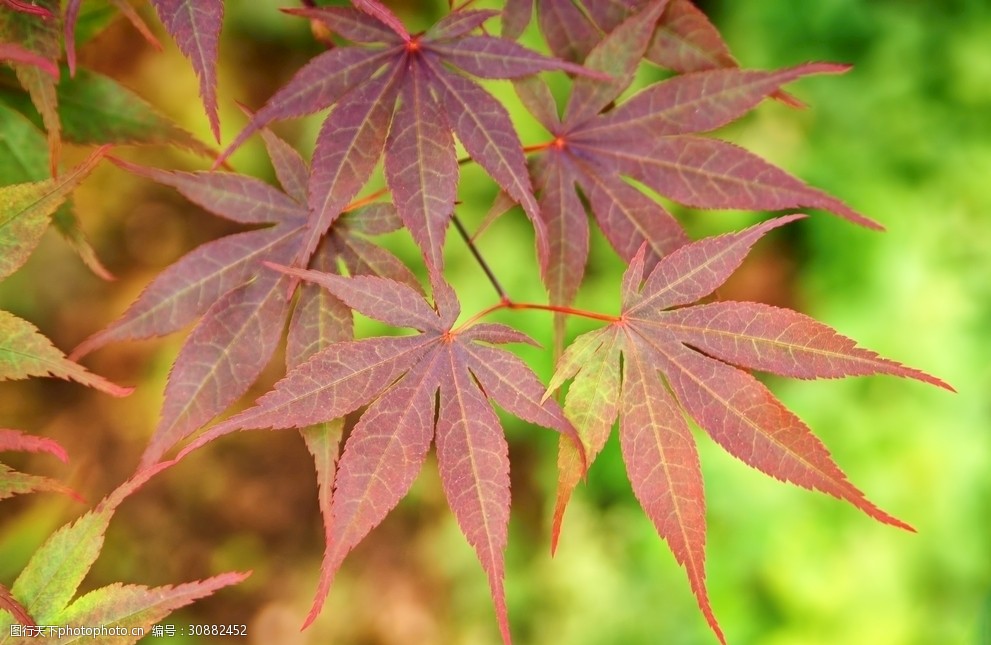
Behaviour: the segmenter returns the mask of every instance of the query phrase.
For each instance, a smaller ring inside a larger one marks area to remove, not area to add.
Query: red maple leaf
[[[699,459],[686,414],[732,455],[772,477],[845,499],[879,521],[910,530],[910,526],[879,509],[848,481],[827,450],[798,417],[782,405],[764,385],[745,370],[751,369],[800,378],[833,378],[852,375],[887,374],[912,378],[952,390],[941,380],[863,349],[827,326],[801,314],[756,303],[724,302],[687,306],[711,294],[738,267],[753,244],[769,230],[804,216],[796,215],[774,219],[748,229],[687,244],[659,261],[644,282],[645,246],[635,255],[622,281],[622,312],[615,323],[577,338],[561,358],[547,394],[574,377],[563,408],[582,437],[589,463],[601,450],[618,414],[621,449],[635,496],[686,572],[702,612],[721,641],[725,641],[711,608],[704,585],[705,505]],[[556,545],[566,504],[585,469],[585,459],[570,442],[561,442],[559,458],[560,475],[553,536]]]
[[[533,372],[515,355],[490,345],[517,342],[534,343],[526,335],[499,324],[479,324],[464,328],[453,328],[461,309],[451,288],[436,275],[433,281],[436,309],[430,307],[416,290],[398,282],[371,276],[348,277],[271,265],[281,271],[319,284],[350,308],[391,325],[419,330],[416,336],[381,337],[331,344],[292,370],[252,407],[208,430],[180,453],[177,459],[221,436],[243,429],[303,427],[336,419],[368,405],[347,441],[338,468],[326,538],[327,542],[319,590],[306,624],[317,616],[334,576],[349,551],[405,496],[421,467],[431,442],[435,442],[443,489],[460,528],[476,552],[487,575],[504,641],[510,641],[503,583],[510,496],[508,447],[489,399],[524,420],[558,430],[570,438],[580,463],[582,449],[574,429],[554,401],[541,401],[543,387]]]
[[[545,145],[536,147],[532,175],[540,191],[541,216],[549,232],[550,255],[543,274],[553,302],[566,303],[572,301],[582,281],[589,243],[588,226],[578,191],[583,194],[604,235],[627,262],[645,242],[648,271],[663,256],[689,241],[681,226],[659,202],[625,181],[629,177],[680,203],[697,208],[768,210],[807,207],[827,209],[859,224],[874,228],[881,227],[838,200],[804,183],[740,147],[712,138],[697,136],[730,123],[753,109],[763,98],[777,93],[783,84],[812,74],[844,72],[848,67],[818,62],[776,71],[743,70],[732,67],[683,74],[645,88],[617,106],[611,104],[631,84],[639,62],[652,43],[667,3],[657,0],[620,22],[588,51],[585,66],[609,74],[612,82],[577,77],[562,118],[545,81],[535,76],[516,82],[518,93],[530,111],[554,138]]]
[[[338,7],[286,10],[322,22],[331,32],[354,42],[352,46],[336,47],[314,58],[264,105],[221,157],[219,163],[257,129],[275,120],[296,117],[333,107],[317,138],[307,201],[311,212],[305,246],[294,264],[303,267],[325,231],[365,184],[383,153],[386,179],[400,216],[430,265],[439,268],[443,264],[442,247],[455,202],[459,174],[454,139],[455,134],[473,160],[486,170],[522,207],[535,226],[540,257],[545,261],[547,240],[529,178],[520,141],[504,106],[465,74],[488,79],[518,78],[545,70],[561,70],[603,78],[574,64],[546,57],[505,39],[471,33],[498,12],[461,10],[450,13],[423,34],[410,35],[395,16],[379,3],[365,0],[358,9]]]
[[[233,173],[163,171],[114,160],[121,167],[175,188],[191,201],[220,216],[242,224],[270,226],[235,234],[202,245],[159,274],[118,320],[80,344],[72,354],[74,359],[110,342],[159,336],[174,332],[197,319],[201,319],[183,345],[170,373],[160,422],[141,460],[144,467],[156,462],[173,445],[207,423],[247,391],[279,345],[284,320],[290,309],[290,279],[262,268],[262,261],[291,263],[303,243],[307,214],[305,205],[297,200],[305,190],[309,169],[298,153],[268,132],[265,143],[287,194],[257,179]],[[339,259],[352,274],[379,274],[415,285],[417,280],[399,260],[365,237],[394,230],[401,225],[391,204],[371,204],[342,219],[325,238],[312,260],[313,267],[335,272]],[[352,335],[350,310],[323,297],[316,289],[303,289],[290,324],[289,360],[298,362],[326,333]]]

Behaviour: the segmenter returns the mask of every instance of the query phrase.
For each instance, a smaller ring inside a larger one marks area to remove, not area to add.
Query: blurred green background
[[[810,383],[771,379],[771,388],[816,431],[851,478],[873,501],[917,528],[916,536],[886,527],[832,498],[780,484],[733,460],[698,433],[708,497],[708,582],[713,606],[730,642],[781,645],[991,643],[991,218],[991,6],[983,0],[822,0],[800,3],[790,0],[710,1],[702,3],[745,67],[775,68],[817,59],[852,63],[846,76],[807,79],[789,88],[811,107],[799,112],[770,101],[723,133],[886,225],[886,234],[867,231],[820,212],[762,244],[720,296],[791,306],[820,319],[872,349],[948,380],[959,394],[884,377]],[[164,623],[248,623],[250,643],[487,644],[498,640],[485,577],[447,510],[432,460],[409,496],[348,560],[316,625],[298,632],[313,592],[323,546],[314,483],[303,443],[291,431],[229,437],[154,481],[121,508],[86,589],[117,581],[166,585],[233,569],[254,569],[250,581],[182,611]],[[570,505],[557,557],[548,556],[548,529],[555,477],[555,436],[506,417],[513,469],[513,511],[506,583],[514,636],[522,644],[614,645],[714,643],[682,572],[631,496],[616,441],[612,440]],[[0,306],[30,319],[66,350],[116,317],[156,273],[199,243],[237,229],[197,210],[173,193],[105,165],[78,193],[79,212],[101,255],[120,280],[108,285],[89,275],[63,243],[51,234],[26,267],[0,286]],[[102,349],[86,362],[94,370],[139,389],[127,400],[111,400],[77,386],[44,380],[2,384],[2,424],[58,438],[73,456],[69,468],[44,458],[20,458],[13,465],[63,478],[94,502],[131,473],[156,421],[167,372],[182,340],[183,334]],[[278,1],[229,2],[221,54],[220,91],[225,144],[245,122],[233,100],[257,108],[318,49],[305,22],[277,13]],[[126,83],[205,140],[210,139],[192,71],[166,37],[165,53],[155,53],[127,24],[115,24],[82,51],[82,60]],[[0,581],[9,584],[46,535],[83,509],[56,496],[37,495],[3,502],[0,514]],[[493,225],[479,244],[512,295],[520,300],[540,300],[529,227],[518,212]],[[598,238],[580,304],[614,311],[621,264]],[[448,246],[448,273],[470,313],[495,302],[493,294],[453,233]],[[483,172],[467,167],[461,187],[465,220],[478,223],[496,191]],[[677,211],[695,236],[736,228],[764,215]],[[205,168],[209,163],[171,150],[139,150],[124,156],[164,167]],[[493,317],[521,327],[550,347],[550,319],[542,313],[518,312]],[[276,129],[305,152],[311,150],[320,117],[281,124]],[[489,87],[512,106],[526,144],[546,136],[518,106],[508,85],[496,83]],[[260,145],[255,140],[232,160],[239,171],[273,177]],[[433,3],[393,4],[416,29],[442,13]],[[521,351],[544,379],[552,372],[550,352]],[[275,363],[245,400],[254,400],[280,373]],[[410,263],[418,260],[407,239],[389,240]],[[540,46],[532,24],[525,38]]]

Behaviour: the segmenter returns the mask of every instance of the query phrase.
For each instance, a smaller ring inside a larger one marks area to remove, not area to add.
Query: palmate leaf
[[[170,464],[161,464],[143,472],[121,485],[91,511],[55,532],[34,554],[13,585],[9,595],[19,609],[15,615],[3,601],[4,590],[0,588],[0,644],[17,642],[10,627],[15,620],[23,625],[25,619],[37,625],[125,627],[129,635],[131,628],[141,627],[147,629],[176,609],[208,595],[221,588],[243,581],[249,573],[226,573],[204,580],[171,587],[148,588],[139,586],[114,584],[91,592],[73,601],[78,587],[100,554],[109,523],[120,504],[153,476]],[[129,644],[138,642],[139,636],[102,637],[99,642]],[[59,642],[92,642],[92,636],[59,639]]]
[[[80,344],[72,354],[76,358],[114,341],[146,338],[168,334],[200,319],[180,351],[168,378],[161,418],[141,461],[143,468],[155,462],[174,445],[215,417],[246,392],[276,351],[290,306],[290,279],[262,269],[262,261],[291,263],[306,242],[306,206],[280,190],[251,177],[221,172],[168,172],[114,160],[120,167],[176,189],[188,199],[215,214],[243,224],[268,224],[272,226],[226,236],[197,248],[161,273],[117,321]],[[415,285],[415,279],[398,259],[368,241],[364,235],[386,232],[400,226],[393,208],[379,203],[359,210],[340,220],[324,238],[313,258],[313,265],[334,272],[340,260],[351,274],[380,274]],[[280,178],[299,198],[309,172],[301,157],[268,132],[265,136]],[[294,315],[290,328],[294,356],[306,352],[296,348],[320,342],[321,327],[312,323],[324,314]],[[314,308],[319,293],[306,288],[296,304],[303,311]],[[337,308],[339,321],[351,319]]]
[[[347,441],[338,467],[327,532],[327,545],[318,593],[306,624],[317,616],[335,575],[346,555],[406,494],[420,469],[431,442],[435,439],[443,489],[463,533],[474,548],[488,577],[504,642],[510,642],[503,584],[509,505],[508,448],[488,399],[524,420],[558,430],[579,446],[575,431],[554,401],[540,401],[543,388],[536,376],[519,358],[490,344],[532,341],[525,335],[503,326],[487,324],[454,329],[459,307],[452,290],[434,275],[435,307],[431,308],[418,292],[402,283],[374,276],[347,277],[271,265],[277,269],[320,285],[351,309],[391,325],[419,329],[419,335],[375,338],[330,344],[294,368],[251,408],[211,428],[181,452],[179,458],[210,441],[235,431],[256,428],[300,428],[334,419],[369,405]]]
[[[697,136],[741,117],[784,84],[812,74],[844,72],[846,66],[816,63],[775,71],[724,69],[684,74],[647,87],[613,109],[602,112],[630,84],[637,65],[656,33],[655,27],[669,3],[656,0],[620,23],[588,52],[585,61],[588,68],[610,73],[612,83],[597,83],[577,78],[562,121],[557,118],[557,107],[543,80],[533,77],[516,83],[523,102],[554,138],[531,162],[535,185],[541,187],[542,217],[553,233],[550,237],[550,261],[543,269],[553,303],[569,303],[580,285],[587,254],[588,223],[576,206],[580,189],[606,238],[625,260],[630,261],[642,244],[647,244],[646,267],[649,271],[659,259],[688,241],[683,229],[661,204],[626,182],[630,177],[667,197],[692,207],[773,210],[801,207],[823,208],[869,228],[881,227],[834,198],[805,184],[747,151],[716,139]]]
[[[842,498],[881,522],[910,530],[910,526],[879,509],[848,481],[823,444],[746,369],[802,378],[830,378],[881,373],[910,378],[953,390],[941,380],[863,349],[823,324],[798,313],[755,303],[723,302],[686,306],[712,294],[741,263],[749,250],[767,231],[804,216],[796,215],[775,219],[742,231],[687,244],[659,261],[644,282],[645,246],[634,257],[624,277],[620,320],[607,327],[579,337],[563,355],[548,389],[548,394],[573,377],[563,410],[576,426],[591,461],[600,451],[618,414],[620,444],[634,494],[685,570],[702,611],[720,640],[724,640],[711,609],[704,585],[705,507],[698,456],[685,421],[686,414],[732,455],[772,477]],[[554,532],[556,542],[565,505],[582,471],[572,456],[572,445],[561,442],[561,469]]]
[[[536,227],[539,257],[546,262],[547,240],[527,171],[520,141],[505,108],[486,91],[462,73],[489,79],[518,78],[545,70],[562,70],[577,74],[590,74],[584,68],[538,54],[505,39],[471,34],[496,12],[461,10],[453,12],[421,35],[411,36],[395,16],[379,3],[369,0],[350,7],[295,9],[288,12],[322,22],[329,31],[355,42],[353,46],[335,48],[316,57],[262,107],[216,163],[220,163],[252,133],[273,120],[295,117],[333,107],[317,139],[308,202],[311,212],[308,241],[294,265],[305,267],[316,242],[367,180],[384,151],[386,179],[400,215],[431,267],[440,268],[446,231],[454,206],[458,173],[453,133],[470,154],[523,209]]]
[[[739,67],[729,48],[714,25],[690,0],[667,0],[661,3],[664,10],[641,56],[658,65],[679,73],[685,73]],[[552,52],[561,58],[578,62],[583,61],[602,39],[604,34],[610,34],[625,20],[644,7],[653,4],[653,0],[538,0],[538,22]],[[508,2],[504,13],[503,22],[519,33],[529,20],[533,0],[522,2]],[[802,103],[779,89],[771,95],[795,107],[802,107]]]

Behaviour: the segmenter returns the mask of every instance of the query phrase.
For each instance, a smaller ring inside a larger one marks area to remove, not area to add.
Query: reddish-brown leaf
[[[435,271],[432,277],[435,311],[410,287],[382,278],[338,276],[282,267],[283,272],[318,283],[351,308],[390,324],[421,329],[418,336],[384,337],[331,344],[293,369],[251,408],[211,428],[179,453],[179,458],[221,436],[243,429],[301,427],[334,419],[370,403],[346,445],[339,468],[327,528],[327,546],[317,595],[307,623],[316,617],[344,557],[402,498],[415,478],[432,438],[436,437],[439,466],[445,493],[461,528],[488,575],[496,611],[505,642],[510,642],[503,582],[509,507],[508,448],[488,399],[523,419],[556,429],[578,445],[577,433],[556,403],[541,399],[541,382],[521,360],[489,343],[532,342],[525,335],[499,325],[480,325],[462,330],[451,329],[461,309],[452,290]]]
[[[589,227],[586,213],[575,189],[576,177],[572,161],[556,151],[550,151],[545,161],[547,167],[534,173],[541,183],[538,187],[540,192],[540,214],[547,231],[549,242],[549,252],[547,264],[542,267],[544,284],[547,285],[551,303],[568,304],[574,299],[582,282],[589,249]]]
[[[722,69],[682,75],[647,87],[576,134],[577,140],[606,141],[616,144],[638,138],[637,133],[652,132],[656,137],[710,131],[731,123],[753,109],[766,97],[782,85],[813,74],[840,74],[848,70],[849,66],[827,63],[811,63],[774,71]]]
[[[438,466],[445,495],[463,533],[475,551],[487,575],[503,640],[507,644],[511,642],[503,581],[505,576],[504,552],[507,541],[510,502],[508,445],[502,433],[498,418],[464,368],[465,358],[457,353],[458,346],[449,345],[440,350],[443,375],[436,432]]]
[[[160,421],[141,459],[141,468],[155,463],[174,445],[219,414],[246,392],[268,362],[281,338],[282,322],[288,309],[286,282],[270,274],[263,274],[255,280],[229,291],[212,305],[185,342],[169,375]]]
[[[803,207],[818,208],[831,211],[853,222],[869,228],[884,229],[881,225],[855,211],[839,200],[806,185],[799,180],[742,148],[720,140],[686,135],[659,137],[650,141],[644,139],[618,147],[582,142],[579,149],[603,155],[616,171],[631,176],[672,199],[696,208],[770,210]]]
[[[329,107],[351,90],[367,80],[393,57],[398,50],[383,50],[345,47],[332,49],[317,56],[297,72],[291,80],[270,98],[214,163],[215,168],[220,166],[227,157],[254,133],[273,121],[304,116]]]
[[[551,51],[558,57],[572,61],[582,61],[601,38],[601,33],[572,0],[539,0],[537,4],[538,10],[537,15],[538,23]]]
[[[396,115],[386,148],[385,173],[397,209],[406,227],[424,253],[427,263],[438,268],[443,266],[442,254],[445,236],[456,198],[459,171],[451,129],[447,122],[447,116],[431,95],[429,89],[429,71],[417,64],[411,67],[408,80],[403,89],[400,106]]]
[[[327,547],[315,601],[306,622],[311,622],[319,614],[333,578],[346,556],[395,506],[407,493],[420,470],[433,437],[435,397],[439,383],[437,356],[418,364],[364,413],[348,439],[340,463],[335,485],[334,500],[327,529]]]
[[[655,198],[628,184],[627,178],[635,179],[665,197],[696,208],[735,208],[770,210],[804,207],[821,208],[873,229],[882,227],[835,198],[813,188],[745,150],[719,140],[690,136],[726,125],[750,111],[765,97],[778,94],[783,84],[811,75],[845,72],[846,66],[818,62],[775,71],[740,70],[736,65],[712,65],[651,85],[612,109],[611,102],[628,87],[641,57],[647,53],[651,39],[677,23],[682,47],[714,47],[705,31],[693,35],[687,17],[699,12],[672,0],[655,0],[646,3],[604,2],[586,3],[587,14],[570,2],[540,1],[539,10],[549,42],[557,32],[577,32],[591,25],[609,31],[589,48],[585,63],[589,69],[611,73],[613,82],[603,83],[579,76],[575,81],[563,121],[557,118],[557,106],[546,85],[540,79],[526,79],[514,83],[524,104],[554,137],[544,145],[531,147],[539,163],[530,163],[534,184],[548,193],[542,196],[542,218],[555,228],[549,241],[550,259],[542,275],[555,296],[574,290],[561,287],[560,276],[581,275],[586,254],[580,252],[582,228],[561,224],[574,218],[574,199],[561,194],[561,179],[570,176],[574,189],[581,192],[607,239],[624,260],[630,261],[643,242],[648,246],[647,271],[660,259],[689,240],[679,224]]]
[[[175,40],[182,53],[189,59],[200,80],[200,91],[214,137],[220,142],[220,128],[216,93],[217,79],[217,61],[219,50],[219,39],[223,18],[224,9],[223,0],[152,0],[153,5],[166,28]]]
[[[453,12],[424,33],[412,37],[390,10],[373,0],[354,4],[363,14],[339,8],[295,10],[289,13],[322,20],[332,31],[361,45],[337,47],[314,59],[261,108],[217,162],[223,161],[251,133],[275,119],[289,118],[333,106],[316,145],[308,200],[312,212],[308,240],[296,265],[304,267],[318,240],[370,176],[385,145],[386,178],[400,214],[430,265],[441,268],[445,233],[453,207],[457,177],[453,131],[468,152],[525,211],[536,229],[538,257],[546,265],[548,245],[518,136],[504,107],[479,85],[459,72],[485,78],[517,78],[545,70],[560,70],[601,81],[609,77],[600,72],[539,54],[508,40],[474,33],[495,12],[460,10]],[[376,75],[383,66],[387,72]]]
[[[701,610],[721,643],[726,641],[712,611],[705,585],[705,508],[702,475],[697,449],[687,423],[678,405],[658,377],[658,367],[651,354],[635,336],[628,335],[623,344],[623,385],[620,405],[623,411],[619,429],[621,448],[633,492],[660,535],[667,541],[676,559],[685,569]]]
[[[586,77],[576,77],[564,118],[564,122],[576,124],[595,116],[622,93],[632,81],[638,65],[661,14],[669,0],[650,0],[639,13],[635,14],[616,27],[590,51],[583,64],[590,69],[606,73],[612,79],[607,82]]]
[[[308,192],[310,215],[305,243],[297,262],[298,266],[305,266],[320,240],[334,221],[357,194],[371,174],[383,150],[404,69],[400,64],[394,64],[379,75],[343,97],[321,128],[314,152]]]
[[[948,389],[945,383],[925,373],[881,357],[869,350],[858,347],[854,341],[839,334],[829,327],[798,312],[757,303],[736,303],[719,302],[662,312],[659,319],[682,343],[694,347],[704,347],[707,354],[726,362],[749,369],[771,372],[796,378],[835,378],[886,373],[927,382]]]
[[[275,223],[269,228],[239,233],[203,245],[160,274],[118,321],[81,344],[74,353],[79,356],[112,341],[161,335],[177,330],[198,318],[202,318],[184,344],[170,372],[161,419],[141,462],[146,467],[160,459],[171,447],[224,410],[246,392],[275,352],[290,305],[290,280],[263,267],[264,260],[285,265],[300,257],[310,238],[306,235],[307,207],[295,198],[255,179],[230,173],[187,173],[162,171],[117,161],[123,168],[173,187],[205,209],[238,222],[252,224]],[[399,260],[364,237],[390,231],[400,226],[393,207],[380,204],[356,209],[319,237],[314,266],[329,271],[339,271],[338,262],[350,275],[382,275],[405,286],[433,320],[433,311],[422,303],[415,278]],[[322,347],[351,337],[351,311],[338,299],[310,285],[300,295],[290,325],[287,358],[292,366],[304,361]],[[335,419],[325,419],[330,423],[304,433],[316,459],[327,510],[342,425]],[[294,150],[270,133],[264,133],[279,179],[298,197],[303,198],[311,181],[307,166]]]
[[[515,40],[522,34],[531,20],[533,9],[533,0],[507,0],[502,13],[502,37]]]
[[[437,65],[432,65],[438,88],[443,98],[442,102],[448,115],[448,120],[455,133],[468,152],[524,210],[535,228],[538,254],[543,264],[548,252],[547,235],[527,171],[521,144],[507,112],[504,107],[483,89],[462,76],[448,72]]]
[[[462,9],[450,13],[425,32],[424,39],[432,41],[449,40],[462,37],[479,28],[488,20],[499,15],[500,12],[493,10],[466,10]]]
[[[681,73],[701,71],[712,69],[738,67],[736,62],[718,31],[705,15],[689,0],[671,0],[652,41],[647,54],[648,59],[660,65]]]
[[[394,41],[398,43],[401,39],[394,31],[379,20],[366,13],[350,7],[307,7],[299,8],[293,7],[280,9],[285,13],[305,17],[322,22],[331,32],[353,42],[360,43],[370,43]]]
[[[410,34],[402,23],[391,10],[386,7],[376,0],[351,0],[355,7],[380,21],[391,29],[405,41],[410,41]]]
[[[573,377],[563,409],[578,431],[590,460],[599,452],[618,413],[621,448],[635,495],[687,574],[701,609],[719,640],[725,642],[707,597],[704,566],[705,504],[697,453],[683,415],[687,414],[732,455],[775,478],[842,498],[881,522],[909,530],[910,526],[876,507],[848,480],[822,443],[757,380],[741,367],[806,378],[883,374],[912,378],[949,389],[941,380],[864,350],[828,327],[797,313],[752,303],[725,302],[686,306],[714,292],[739,265],[753,244],[768,231],[802,216],[791,216],[772,220],[739,232],[689,243],[661,259],[644,281],[646,245],[634,256],[623,279],[621,318],[608,327],[580,336],[563,354],[545,396]],[[559,462],[561,468],[554,531],[555,543],[565,505],[579,477],[566,446],[562,444]]]
[[[294,199],[298,203],[305,204],[307,199],[307,189],[309,173],[309,167],[299,153],[286,142],[267,129],[263,129],[262,134],[265,145],[280,184],[287,195]]]
[[[9,451],[44,452],[55,456],[64,463],[68,463],[68,456],[64,448],[57,442],[51,439],[29,435],[17,430],[7,429],[0,429],[0,452]]]

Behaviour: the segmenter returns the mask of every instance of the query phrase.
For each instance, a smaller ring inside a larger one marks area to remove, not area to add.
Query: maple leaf
[[[805,216],[792,214],[740,231],[687,244],[660,260],[644,282],[645,246],[636,254],[622,278],[622,312],[615,323],[577,338],[562,356],[548,388],[547,396],[570,378],[574,378],[563,408],[581,435],[590,462],[601,450],[618,415],[621,450],[633,491],[653,524],[686,571],[701,610],[721,642],[725,640],[714,616],[704,587],[705,507],[699,457],[685,418],[686,414],[733,456],[776,479],[823,492],[847,501],[879,521],[908,530],[912,528],[878,508],[851,484],[821,443],[797,416],[784,407],[747,369],[806,379],[878,374],[911,378],[951,390],[943,381],[863,349],[825,325],[796,312],[756,303],[724,302],[687,306],[713,293],[741,263],[752,245],[770,230]],[[561,442],[559,458],[560,476],[552,539],[556,545],[566,504],[585,467],[570,442]]]
[[[149,588],[143,586],[114,584],[90,592],[73,600],[76,591],[100,553],[109,523],[120,504],[153,476],[172,464],[164,463],[140,473],[117,488],[93,510],[55,532],[34,554],[9,591],[0,586],[0,644],[15,636],[11,628],[14,620],[23,625],[90,625],[123,629],[126,635],[113,638],[112,642],[124,645],[138,642],[141,634],[173,611],[226,586],[239,583],[251,573],[228,572],[203,580],[180,585]]]
[[[264,105],[218,160],[218,164],[258,129],[274,120],[296,117],[333,107],[317,138],[308,195],[311,218],[307,226],[307,241],[295,265],[304,267],[320,238],[363,186],[384,153],[385,175],[400,216],[432,268],[441,268],[443,243],[453,210],[459,174],[453,132],[469,154],[509,194],[520,203],[536,229],[538,254],[545,259],[547,240],[527,171],[521,144],[506,109],[484,89],[460,72],[486,79],[518,78],[545,70],[562,70],[578,74],[590,74],[584,68],[538,54],[508,40],[471,34],[497,11],[454,11],[421,35],[410,35],[396,17],[380,4],[366,1],[350,7],[291,9],[286,12],[320,21],[332,32],[356,43],[352,46],[336,47],[314,58]]]
[[[143,167],[116,159],[114,163],[131,172],[175,188],[188,199],[215,214],[242,224],[270,226],[231,235],[200,246],[160,273],[118,320],[80,344],[71,355],[76,358],[113,341],[147,338],[171,333],[200,318],[185,342],[169,374],[160,422],[143,456],[142,467],[157,461],[169,448],[216,416],[247,391],[269,360],[280,341],[283,322],[290,308],[289,280],[273,272],[260,270],[262,260],[289,263],[297,256],[304,237],[307,208],[291,196],[259,180],[230,172],[172,172]],[[322,268],[335,271],[339,259],[353,274],[377,273],[415,284],[415,279],[398,259],[365,239],[365,234],[376,234],[399,227],[392,207],[376,203],[341,220],[326,237],[313,260]],[[307,170],[303,160],[270,137],[266,138],[280,177],[296,195],[306,182]],[[310,290],[301,297],[298,306],[308,308],[314,296]],[[296,327],[308,324],[294,321],[289,334],[295,340],[300,334]]]
[[[63,208],[71,192],[93,171],[108,149],[105,145],[98,149],[86,160],[70,172],[58,178],[0,186],[0,279],[5,278],[22,266],[39,243],[54,215],[58,224],[60,217],[68,219],[71,234],[75,217]],[[30,133],[25,137],[25,131],[17,128],[16,122],[12,120],[0,126],[0,145],[7,146],[30,141]],[[25,179],[37,176],[37,165],[18,166],[5,160],[0,165],[15,177],[19,176]],[[29,159],[33,157],[32,152],[25,152],[18,158]],[[88,244],[83,243],[81,247],[83,256],[87,254]],[[0,116],[5,116],[6,110],[0,109]]]
[[[739,67],[728,46],[716,28],[691,0],[666,0],[660,3],[663,12],[641,56],[655,64],[679,73],[683,73]],[[605,35],[610,33],[625,20],[645,6],[651,4],[652,0],[540,0],[538,4],[538,23],[553,54],[568,60],[583,61]],[[502,22],[511,24],[512,33],[520,33],[530,19],[533,0],[507,2]],[[772,96],[794,107],[803,107],[802,102],[777,89]]]
[[[628,87],[667,3],[657,0],[619,24],[587,53],[585,66],[608,73],[613,80],[609,84],[578,77],[562,119],[544,81],[535,76],[516,83],[522,101],[554,138],[532,159],[534,182],[540,189],[541,215],[550,234],[550,257],[542,273],[554,303],[571,302],[581,282],[588,251],[588,226],[577,190],[582,193],[605,236],[623,259],[630,261],[642,244],[647,243],[646,269],[689,240],[679,224],[662,205],[625,181],[628,176],[669,198],[691,207],[772,210],[800,207],[825,208],[866,227],[881,228],[833,197],[810,187],[758,157],[729,143],[695,135],[718,128],[744,115],[784,84],[812,74],[842,73],[846,66],[814,63],[776,71],[721,69],[684,74],[647,87],[612,109],[602,112]]]
[[[51,491],[64,493],[82,502],[81,496],[61,483],[46,477],[17,472],[0,462],[0,500],[19,494],[40,491]],[[67,454],[62,446],[53,440],[24,434],[16,430],[0,428],[0,452],[11,451],[45,452],[55,456],[65,464],[68,460]],[[0,585],[0,608],[3,607],[3,589]]]
[[[461,310],[455,295],[441,277],[433,276],[435,308],[431,308],[417,291],[399,282],[372,276],[349,277],[271,265],[279,270],[322,286],[350,308],[394,326],[414,328],[422,333],[413,336],[381,337],[330,344],[292,370],[251,408],[211,428],[183,450],[177,459],[211,441],[234,431],[257,428],[294,428],[336,419],[370,404],[349,436],[338,466],[327,532],[327,544],[318,593],[306,625],[317,616],[336,572],[349,551],[406,495],[422,465],[431,441],[435,441],[443,489],[460,527],[486,571],[504,641],[510,640],[503,584],[509,505],[509,451],[497,417],[487,399],[525,420],[558,430],[578,445],[574,429],[554,401],[541,401],[543,388],[536,376],[517,356],[490,344],[533,342],[526,335],[498,324],[478,324],[465,329],[452,327]]]

